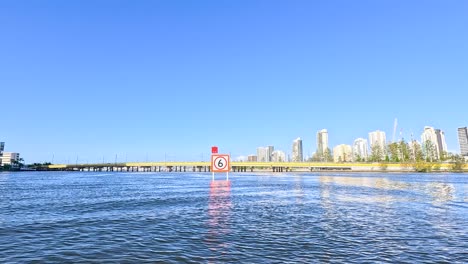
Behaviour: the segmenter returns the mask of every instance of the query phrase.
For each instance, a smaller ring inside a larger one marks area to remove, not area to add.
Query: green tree
[[[373,144],[375,145],[371,146],[371,154],[369,160],[373,162],[377,162],[382,161],[384,154],[384,152],[381,146],[377,144]]]
[[[15,167],[22,168],[24,165],[24,159],[22,158],[17,159],[19,160],[14,160],[13,163],[13,165],[17,166]]]
[[[435,145],[429,140],[427,140],[424,142],[423,149],[426,161],[428,162],[432,162],[437,160],[436,149]]]
[[[325,162],[329,162],[333,161],[332,153],[331,152],[330,148],[327,148],[325,151],[323,157],[324,155],[324,160]]]
[[[410,158],[410,149],[408,143],[405,142],[403,138],[398,144],[398,148],[400,155],[400,161],[404,162],[409,160]]]
[[[449,155],[446,151],[442,151],[442,153],[440,153],[440,161],[446,161],[448,160],[450,156]]]
[[[321,153],[317,151],[317,152],[314,153],[312,157],[312,161],[318,162],[322,162],[323,160],[323,153]]]
[[[454,155],[451,159],[451,171],[456,172],[463,172],[466,163],[465,158],[461,155]]]
[[[393,142],[395,143],[392,143],[388,144],[388,152],[389,161],[395,162],[399,162],[400,160],[400,147],[399,143]]]
[[[414,161],[412,162],[420,161],[424,159],[424,154],[422,148],[417,142],[413,140],[412,144],[412,148],[410,154],[410,159]]]
[[[355,153],[354,160],[356,162],[363,162],[364,161],[362,157],[360,156],[362,155],[356,154]]]

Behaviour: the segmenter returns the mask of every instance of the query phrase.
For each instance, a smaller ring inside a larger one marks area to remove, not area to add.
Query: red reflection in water
[[[210,187],[208,209],[208,233],[206,239],[206,241],[210,249],[219,253],[223,253],[223,249],[227,247],[227,240],[226,235],[230,234],[229,222],[232,203],[230,198],[231,182],[223,180],[224,181],[213,181],[210,183]]]

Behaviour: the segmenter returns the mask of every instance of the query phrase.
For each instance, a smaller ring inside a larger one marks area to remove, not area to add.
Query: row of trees
[[[371,152],[369,157],[367,161],[374,162],[379,162],[383,161],[390,162],[406,162],[411,161],[442,162],[447,161],[453,158],[454,154],[449,153],[442,151],[438,153],[437,148],[431,141],[427,140],[421,145],[416,141],[412,140],[411,144],[401,140],[401,141],[388,144],[384,149],[379,145],[376,144],[371,147]],[[366,161],[364,158],[360,161]]]
[[[429,140],[420,144],[416,141],[409,143],[403,139],[400,141],[387,144],[384,148],[375,143],[371,148],[368,157],[363,157],[356,153],[352,153],[354,162],[378,162],[383,164],[388,162],[397,163],[401,163],[407,166],[411,166],[417,171],[426,171],[437,170],[440,162],[451,162],[453,171],[462,171],[466,162],[463,156],[445,152],[439,152],[436,148],[438,147]],[[332,162],[333,159],[331,151],[328,147],[323,153],[316,153],[307,161],[320,162]]]

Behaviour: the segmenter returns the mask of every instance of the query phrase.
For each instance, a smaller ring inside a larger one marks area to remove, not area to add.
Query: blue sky
[[[290,154],[292,141],[298,137],[303,138],[305,156],[314,152],[316,132],[323,128],[329,129],[330,145],[351,144],[356,137],[368,137],[368,132],[378,129],[387,132],[387,138],[391,139],[394,118],[398,118],[399,128],[407,140],[412,132],[418,140],[425,124],[445,130],[449,150],[458,151],[457,127],[468,126],[467,96],[468,92],[468,1],[386,1],[219,1],[39,1],[1,0],[0,6],[0,94],[2,113],[0,128],[0,140],[6,142],[6,150],[20,152],[27,162],[75,162],[114,161],[117,154],[117,161],[174,160],[208,160],[211,145],[218,145],[221,152],[228,152],[234,157],[255,153],[257,146],[272,145]]]

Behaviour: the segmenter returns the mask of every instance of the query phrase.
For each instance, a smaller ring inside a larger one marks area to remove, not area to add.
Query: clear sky
[[[428,125],[445,130],[449,150],[458,152],[457,127],[468,126],[468,1],[395,0],[257,1],[251,0],[155,1],[90,1],[0,0],[0,101],[1,108],[0,141],[6,141],[6,151],[20,152],[27,163],[48,161],[63,162],[113,162],[116,156],[118,161],[173,160],[208,160],[211,145],[218,145],[221,152],[231,153],[233,157],[255,153],[258,146],[272,145],[290,154],[292,141],[298,137],[302,137],[305,155],[312,154],[316,148],[316,131],[325,128],[329,130],[330,145],[351,144],[356,137],[368,138],[368,132],[378,129],[385,131],[389,141],[392,136],[394,118],[398,118],[399,128],[407,140],[412,132],[419,139],[424,126]]]

